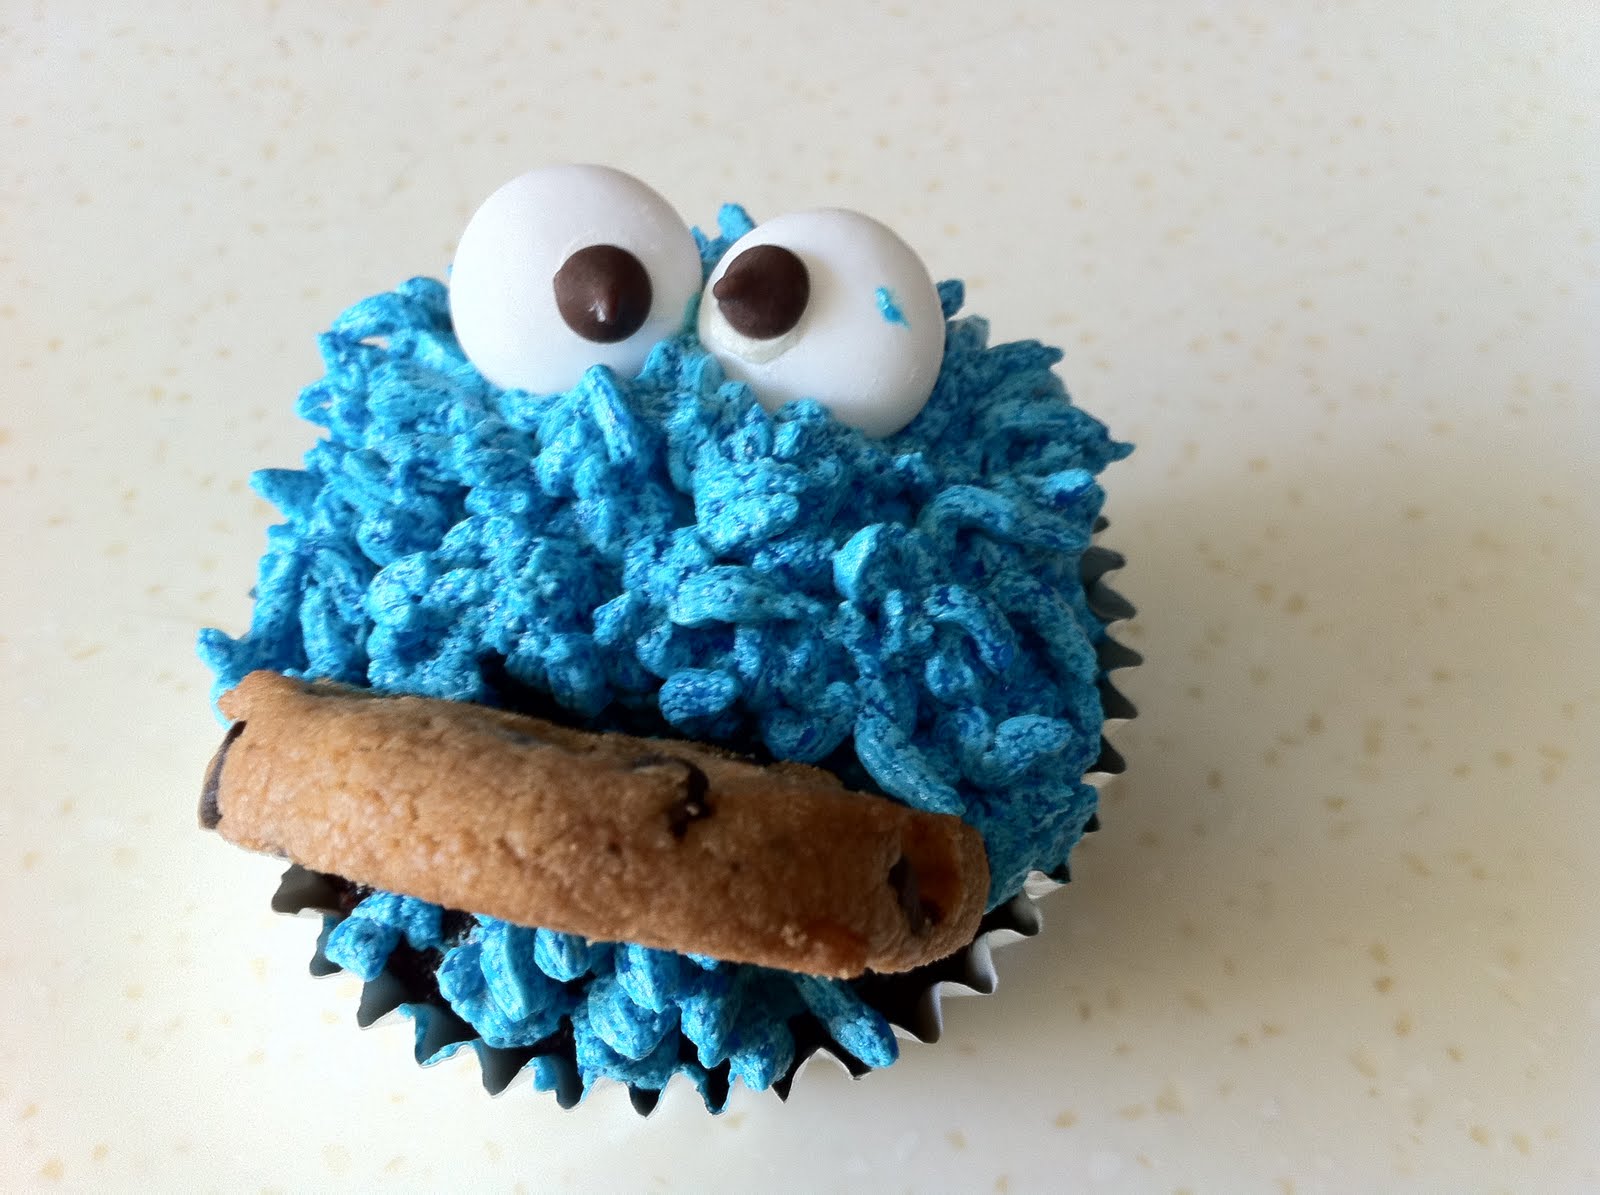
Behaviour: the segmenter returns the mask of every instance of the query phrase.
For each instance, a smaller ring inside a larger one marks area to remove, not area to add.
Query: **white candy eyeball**
[[[944,320],[935,284],[915,252],[889,228],[865,215],[848,210],[824,209],[783,215],[758,226],[729,249],[712,274],[700,303],[697,332],[703,345],[720,360],[728,377],[750,384],[762,405],[771,411],[789,401],[810,397],[828,408],[839,420],[879,438],[903,429],[926,404],[940,370],[944,344]]]
[[[635,376],[655,342],[679,332],[702,281],[701,261],[690,230],[667,201],[639,180],[611,168],[589,165],[561,165],[533,170],[503,185],[474,213],[459,242],[450,274],[449,302],[456,335],[466,356],[489,381],[503,388],[551,394],[570,388],[591,365],[603,364],[625,376]]]

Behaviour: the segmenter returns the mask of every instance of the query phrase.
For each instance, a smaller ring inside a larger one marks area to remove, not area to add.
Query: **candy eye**
[[[937,291],[925,267],[906,243],[881,223],[853,211],[830,209],[789,214],[764,223],[732,245],[713,272],[699,306],[698,331],[702,344],[720,360],[728,377],[748,383],[769,411],[795,399],[812,398],[829,408],[837,418],[873,436],[888,436],[908,424],[926,403],[940,369],[945,327]]]
[[[701,262],[689,228],[663,198],[636,178],[603,166],[566,165],[533,170],[505,184],[485,201],[468,223],[455,254],[450,277],[450,307],[456,335],[466,356],[489,381],[499,386],[549,394],[570,388],[590,366],[601,363],[628,377],[638,373],[654,343],[680,331],[701,281]]]

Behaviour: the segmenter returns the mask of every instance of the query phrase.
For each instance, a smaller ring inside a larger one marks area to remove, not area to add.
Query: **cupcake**
[[[298,413],[326,431],[297,470],[260,470],[252,483],[286,518],[269,531],[247,633],[199,636],[227,732],[203,785],[200,822],[236,844],[291,860],[274,907],[322,914],[313,972],[348,971],[363,980],[362,1025],[397,1010],[412,1020],[420,1063],[472,1048],[492,1092],[524,1075],[569,1106],[602,1079],[624,1083],[643,1112],[678,1075],[719,1111],[734,1081],[785,1095],[801,1063],[825,1050],[858,1074],[896,1061],[897,1031],[936,1038],[940,984],[992,989],[992,936],[1038,929],[1029,893],[1066,878],[1070,849],[1095,823],[1095,781],[1122,767],[1101,729],[1133,713],[1107,676],[1137,658],[1106,635],[1130,610],[1101,580],[1121,559],[1091,541],[1103,524],[1098,473],[1131,450],[1071,403],[1053,369],[1061,352],[1032,341],[992,346],[956,282],[934,284],[912,249],[878,221],[843,209],[794,213],[757,225],[736,205],[722,208],[715,236],[689,229],[664,199],[630,176],[596,166],[533,170],[496,191],[467,225],[446,284],[421,277],[350,307],[320,340],[326,375],[301,392]]]

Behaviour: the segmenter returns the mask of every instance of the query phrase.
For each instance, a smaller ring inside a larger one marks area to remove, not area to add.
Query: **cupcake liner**
[[[413,1023],[414,1054],[419,1065],[436,1064],[468,1047],[477,1057],[485,1090],[496,1096],[523,1079],[553,1093],[562,1108],[574,1107],[584,1096],[571,1029],[566,1027],[531,1046],[511,1049],[489,1046],[441,997],[433,971],[439,959],[400,943],[377,978],[364,982],[355,1018],[364,1029],[399,1014]],[[942,1037],[945,996],[994,994],[998,986],[993,950],[1039,933],[1043,923],[1036,899],[1070,881],[1066,864],[1051,874],[1033,873],[1021,892],[985,914],[971,943],[943,959],[900,974],[869,974],[851,983],[856,994],[883,1015],[899,1037],[932,1044]],[[322,977],[343,970],[324,953],[330,931],[354,909],[366,891],[340,878],[292,865],[283,874],[271,906],[280,913],[321,915],[322,927],[309,971]],[[1098,685],[1104,718],[1100,755],[1083,780],[1100,789],[1125,770],[1125,761],[1106,736],[1138,711],[1110,680],[1111,673],[1140,664],[1141,655],[1112,638],[1108,630],[1095,649],[1101,675]],[[783,1101],[814,1058],[831,1058],[855,1079],[872,1069],[835,1040],[817,1017],[808,1012],[789,1021],[795,1044],[792,1063],[770,1086]],[[1121,554],[1095,543],[1084,552],[1079,570],[1089,608],[1107,627],[1133,617],[1135,608],[1106,583],[1105,577],[1126,563]],[[695,1085],[708,1110],[722,1111],[732,1088],[729,1063],[722,1062]],[[649,1115],[667,1091],[627,1085],[630,1103],[640,1115]],[[447,938],[471,925],[468,914],[447,911],[446,919],[457,919]],[[1096,813],[1083,828],[1086,834],[1100,829]],[[1096,535],[1107,527],[1103,517],[1094,525]],[[675,1075],[667,1088],[682,1083]]]

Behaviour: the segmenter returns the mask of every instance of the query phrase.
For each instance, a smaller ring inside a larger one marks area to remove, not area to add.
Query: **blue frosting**
[[[1052,370],[1060,351],[1030,341],[988,347],[985,321],[958,318],[960,283],[939,286],[948,328],[942,371],[926,408],[900,433],[874,441],[804,401],[769,414],[697,344],[691,314],[681,335],[656,345],[637,379],[596,367],[562,395],[497,390],[468,363],[452,334],[443,284],[420,278],[351,306],[319,341],[327,375],[300,394],[299,413],[329,433],[306,454],[304,470],[260,470],[252,484],[287,517],[269,531],[247,635],[203,631],[199,646],[221,693],[259,668],[432,697],[496,703],[503,678],[549,697],[581,721],[624,714],[694,738],[763,744],[777,758],[823,762],[914,807],[959,814],[983,832],[992,870],[991,906],[1015,894],[1031,870],[1059,870],[1094,809],[1094,791],[1080,779],[1098,755],[1101,719],[1095,647],[1105,630],[1087,605],[1077,569],[1103,499],[1094,475],[1130,450],[1070,402]],[[583,1085],[605,1076],[653,1090],[681,1071],[704,1092],[707,1071],[724,1063],[754,1089],[781,1078],[795,1054],[789,1020],[809,1013],[867,1066],[885,1066],[897,1055],[890,1026],[845,983],[477,919],[469,934],[446,942],[436,906],[377,892],[327,933],[327,957],[363,978],[376,975],[399,943],[439,952],[439,992],[489,1046],[527,1046],[569,1029]],[[730,205],[714,238],[697,234],[707,271],[751,222]],[[539,1086],[557,1081],[537,1064]]]

